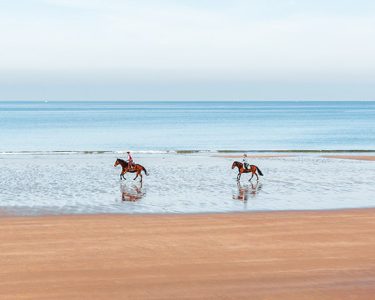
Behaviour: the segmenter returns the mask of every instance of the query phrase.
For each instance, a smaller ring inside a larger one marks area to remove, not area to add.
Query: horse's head
[[[117,158],[114,164],[114,167],[117,167],[120,163],[118,158]]]
[[[235,161],[234,163],[233,161],[232,168],[233,170],[235,167],[240,168],[242,164],[243,163],[238,162],[240,161]]]

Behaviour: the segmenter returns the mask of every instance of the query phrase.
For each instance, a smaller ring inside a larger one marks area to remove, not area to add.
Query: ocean
[[[0,152],[35,151],[124,151],[128,149],[136,151],[167,151],[190,150],[212,151],[223,150],[375,150],[375,102],[28,102],[24,102],[0,102]]]
[[[0,214],[25,215],[113,213],[188,213],[287,210],[308,210],[375,207],[375,162],[323,158],[321,153],[352,152],[364,152],[368,155],[375,155],[375,102],[26,102],[0,102]],[[126,150],[132,150],[135,162],[144,165],[150,174],[144,177],[143,185],[130,174],[124,182],[119,179],[120,167],[113,166],[117,157],[123,158]],[[265,175],[258,181],[248,182],[249,176],[244,174],[240,183],[236,183],[237,172],[230,167],[235,159],[227,154],[238,156],[243,152],[256,155],[249,159],[251,164],[257,165]],[[280,152],[286,156],[267,158],[260,156],[270,153],[275,155]]]

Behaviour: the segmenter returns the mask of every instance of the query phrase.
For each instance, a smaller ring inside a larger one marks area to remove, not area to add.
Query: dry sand
[[[359,210],[312,212],[284,212],[210,215],[155,215],[145,216],[115,215],[40,217],[25,218],[17,217],[4,217],[0,219],[0,299],[195,299],[375,299],[375,209]]]
[[[336,155],[332,156],[330,155],[328,156],[323,156],[321,157],[327,158],[344,159],[360,160],[369,161],[375,161],[375,156],[367,156],[349,155]]]

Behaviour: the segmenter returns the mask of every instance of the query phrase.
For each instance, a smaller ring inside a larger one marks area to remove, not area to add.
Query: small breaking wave
[[[304,149],[270,150],[245,150],[231,149],[225,150],[221,149],[217,150],[206,150],[198,149],[194,150],[190,149],[170,150],[134,150],[131,149],[127,150],[119,150],[115,151],[105,150],[99,150],[71,151],[67,150],[47,151],[4,151],[0,152],[0,155],[77,155],[75,154],[85,155],[96,154],[94,155],[103,154],[118,154],[122,155],[127,153],[129,151],[134,154],[195,154],[204,153],[208,154],[213,153],[223,154],[230,153],[295,153],[307,153],[305,154],[312,153],[321,154],[328,153],[375,153],[375,150],[369,149],[356,149],[352,150],[348,149],[338,149],[334,150],[324,149],[320,150],[312,149],[308,150]]]

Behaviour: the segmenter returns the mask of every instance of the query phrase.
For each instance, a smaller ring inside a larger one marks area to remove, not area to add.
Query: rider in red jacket
[[[127,151],[128,157],[128,167],[130,170],[133,166],[134,165],[132,155],[131,157],[130,151]]]

